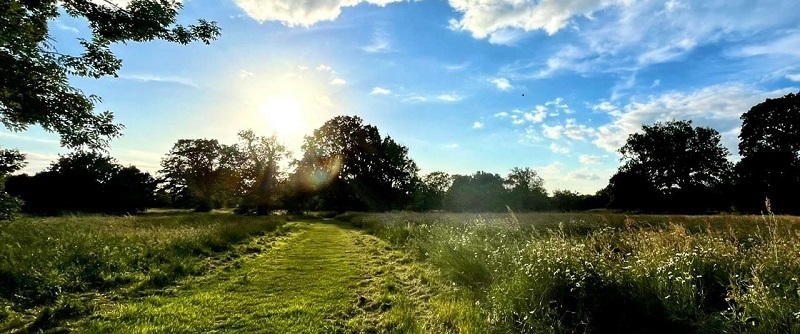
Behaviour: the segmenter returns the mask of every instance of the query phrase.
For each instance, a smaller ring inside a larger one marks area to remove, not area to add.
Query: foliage
[[[328,121],[306,138],[303,147],[303,156],[298,163],[292,183],[296,193],[304,194],[316,194],[316,199],[307,197],[300,199],[305,201],[307,206],[314,206],[313,201],[319,201],[324,208],[337,211],[354,210],[384,210],[404,207],[409,204],[418,168],[408,155],[408,148],[397,143],[389,136],[383,138],[375,126],[364,124],[362,118],[351,116],[338,116]]]
[[[239,167],[242,179],[241,184],[242,199],[237,209],[242,213],[254,211],[259,214],[267,214],[277,205],[281,175],[280,166],[281,162],[289,157],[289,151],[284,145],[280,143],[276,135],[268,136],[258,136],[251,130],[239,132],[240,143],[237,147],[245,158],[243,162]]]
[[[241,167],[246,158],[235,146],[221,144],[215,139],[180,139],[161,162],[162,169],[158,172],[162,175],[165,190],[174,195],[189,195],[193,201],[195,210],[205,212],[233,201],[233,197],[239,191],[242,180],[240,165]]]
[[[121,61],[111,52],[111,46],[116,43],[151,41],[155,39],[184,44],[196,41],[209,42],[219,36],[220,31],[214,22],[199,20],[197,24],[185,26],[176,24],[178,12],[182,6],[181,2],[169,0],[132,0],[124,9],[108,1],[76,0],[58,1],[54,0],[34,1],[9,0],[0,4],[0,69],[0,121],[12,131],[21,131],[32,125],[38,125],[46,130],[60,133],[62,145],[74,148],[79,147],[101,148],[107,144],[109,138],[120,135],[123,126],[113,123],[113,116],[110,112],[94,113],[94,107],[99,97],[85,94],[68,83],[69,75],[98,78],[116,74],[121,67]],[[60,7],[70,16],[86,18],[91,30],[91,39],[78,39],[85,52],[79,55],[62,54],[57,50],[53,39],[49,33],[49,23],[60,15]]]
[[[794,217],[722,216],[632,216],[613,214],[519,214],[512,218],[507,215],[429,214],[357,214],[351,220],[440,271],[447,281],[471,297],[457,305],[465,309],[478,307],[486,327],[497,333],[586,332],[664,333],[685,332],[788,333],[800,330],[800,287],[796,275],[800,270],[800,260],[796,255],[800,248],[800,220]]]
[[[625,144],[619,151],[622,155],[623,164],[618,171],[624,175],[630,175],[632,179],[644,178],[662,194],[669,202],[664,205],[674,211],[702,212],[714,209],[725,209],[724,203],[703,202],[713,195],[721,196],[731,180],[732,165],[727,161],[728,151],[720,143],[721,137],[716,130],[704,127],[693,127],[690,121],[673,121],[642,126],[642,133],[630,134]],[[620,180],[630,179],[626,176],[621,176]],[[641,189],[652,188],[643,184]],[[619,190],[618,185],[614,190]]]
[[[471,212],[483,212],[487,211],[494,212],[502,211],[506,210],[506,201],[508,192],[504,186],[504,180],[500,175],[479,171],[472,175],[454,175],[452,185],[445,196],[445,208],[451,211],[462,212],[466,211]]]
[[[74,212],[128,214],[142,212],[152,203],[155,181],[148,173],[142,172],[133,166],[125,167],[120,165],[111,157],[92,152],[78,152],[61,157],[46,170],[31,176],[25,174],[8,177],[7,189],[10,194],[20,197],[24,202],[23,210],[28,213],[41,214],[57,214],[67,212]]]
[[[774,208],[780,212],[799,212],[796,204],[800,199],[796,190],[800,185],[800,128],[800,94],[790,94],[783,97],[767,100],[753,107],[741,116],[742,122],[739,151],[742,158],[736,167],[738,180],[736,192],[738,196],[737,207],[747,211],[758,211],[764,198],[770,198]]]
[[[523,168],[513,167],[505,180],[505,184],[509,189],[509,195],[508,204],[513,210],[536,211],[544,210],[548,208],[548,197],[547,192],[544,187],[544,180],[539,176],[535,170],[527,167]]]
[[[415,182],[415,188],[413,192],[413,201],[412,205],[413,210],[420,211],[441,210],[444,206],[444,199],[447,192],[450,188],[454,179],[448,174],[440,171],[436,171],[425,175]]]
[[[12,196],[7,193],[5,187],[5,183],[8,175],[22,169],[25,165],[25,155],[14,149],[4,149],[0,148],[0,221],[9,220],[13,219],[14,215],[15,214],[20,211],[23,202],[18,198]]]

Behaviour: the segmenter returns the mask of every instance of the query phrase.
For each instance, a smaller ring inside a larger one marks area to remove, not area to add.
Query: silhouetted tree
[[[316,129],[312,135],[305,138],[303,158],[298,162],[292,183],[296,193],[305,194],[304,198],[315,203],[306,203],[313,207],[339,211],[350,210],[381,210],[405,208],[410,202],[413,186],[418,168],[408,155],[408,149],[394,141],[391,137],[381,138],[378,130],[375,126],[363,124],[362,118],[351,116],[337,116]]]
[[[240,143],[237,147],[245,158],[243,164],[239,166],[242,179],[242,195],[237,212],[246,213],[254,210],[258,214],[268,214],[275,206],[278,199],[279,191],[280,164],[282,160],[288,158],[289,152],[287,148],[279,142],[276,135],[268,136],[258,136],[251,130],[239,132]]]
[[[763,211],[765,196],[770,198],[773,210],[779,212],[796,213],[800,211],[800,157],[800,94],[789,94],[781,98],[769,99],[753,107],[741,116],[743,122],[740,136],[739,152],[742,158],[736,167],[737,181],[736,187],[737,209],[754,212]]]
[[[527,167],[523,168],[514,167],[509,173],[504,182],[510,191],[507,197],[507,204],[514,210],[535,211],[546,210],[548,207],[548,197],[547,192],[544,187],[544,180],[532,169]]]
[[[31,176],[25,174],[9,177],[7,187],[8,191],[24,200],[24,211],[36,214],[57,214],[65,212],[97,212],[119,214],[143,212],[152,202],[155,189],[155,180],[147,173],[142,172],[135,167],[122,167],[113,158],[93,152],[78,152],[61,157],[46,170]]]
[[[116,43],[152,41],[156,39],[183,44],[198,40],[207,44],[219,35],[219,29],[214,22],[199,20],[198,24],[186,26],[176,24],[178,11],[182,6],[180,1],[156,0],[133,0],[124,9],[108,1],[78,0],[48,0],[36,1],[4,0],[0,6],[0,93],[0,121],[12,131],[21,131],[34,124],[60,134],[62,146],[74,147],[87,146],[94,148],[105,146],[109,138],[120,135],[122,126],[113,122],[113,115],[109,112],[95,113],[93,109],[99,98],[93,95],[88,96],[78,89],[71,86],[68,81],[69,76],[80,76],[98,78],[109,75],[115,75],[121,66],[121,61],[112,52],[110,46]],[[79,55],[62,54],[55,46],[49,32],[49,23],[60,15],[61,9],[71,16],[85,18],[88,22],[92,35],[91,39],[79,39],[84,52]]]
[[[220,144],[216,139],[180,139],[161,162],[162,168],[159,172],[162,176],[166,191],[175,194],[190,194],[194,201],[195,210],[203,212],[209,211],[214,207],[218,207],[230,203],[241,187],[242,178],[240,172],[240,167],[244,164],[245,158],[236,147]]]
[[[11,174],[21,169],[25,166],[25,155],[14,149],[4,149],[0,148],[0,221],[12,219],[15,213],[19,212],[23,202],[18,198],[10,195],[6,192],[5,187],[6,178]]]
[[[667,201],[665,205],[668,210],[689,211],[701,211],[724,208],[726,201],[714,203],[710,202],[712,198],[724,195],[723,190],[731,179],[732,165],[727,161],[728,151],[720,144],[720,135],[716,130],[704,127],[693,127],[690,121],[672,121],[642,126],[643,132],[631,134],[626,143],[619,151],[623,155],[620,170],[636,177],[644,177],[664,195]]]
[[[608,208],[630,211],[653,211],[663,206],[663,196],[661,192],[647,175],[637,172],[621,169],[609,179],[609,185],[604,189],[609,198]]]
[[[453,179],[449,174],[440,171],[436,171],[428,174],[420,178],[416,184],[414,192],[414,202],[412,205],[412,210],[422,211],[439,210],[443,209],[445,195],[451,186]]]
[[[508,196],[508,192],[504,186],[504,180],[500,175],[479,171],[472,175],[454,175],[452,185],[445,196],[445,207],[447,210],[460,212],[482,212],[487,211],[498,212],[506,210],[506,200]]]

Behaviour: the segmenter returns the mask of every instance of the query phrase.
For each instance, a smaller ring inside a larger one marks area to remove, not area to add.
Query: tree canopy
[[[352,116],[338,116],[325,123],[306,138],[303,147],[303,156],[298,163],[294,178],[300,191],[315,191],[328,208],[336,210],[382,210],[394,208],[402,208],[410,202],[413,187],[418,169],[415,162],[408,156],[408,148],[397,143],[390,137],[382,138],[377,128],[372,125],[364,124],[360,117]]]
[[[796,204],[800,199],[797,190],[800,185],[800,117],[800,94],[790,94],[780,98],[770,99],[753,107],[741,116],[742,124],[740,135],[739,153],[743,157],[736,167],[737,179],[738,206],[749,211],[758,211],[762,209],[765,197],[769,197],[775,210],[779,212],[800,212]]]
[[[117,74],[123,62],[114,55],[110,48],[113,43],[142,42],[158,39],[183,44],[198,41],[210,44],[221,32],[215,23],[200,19],[195,25],[176,25],[178,13],[182,6],[181,2],[168,0],[132,0],[124,8],[111,1],[69,0],[58,1],[54,0],[33,1],[9,0],[0,3],[0,65],[0,115],[0,122],[11,131],[21,131],[32,125],[38,125],[48,131],[60,133],[62,145],[73,148],[86,147],[95,149],[104,147],[110,138],[120,135],[123,126],[114,122],[113,114],[108,111],[97,113],[93,109],[100,98],[94,95],[88,95],[69,84],[69,76],[99,77]],[[91,30],[91,37],[78,39],[84,51],[78,55],[62,54],[56,47],[56,41],[50,36],[48,23],[60,16],[60,8],[70,16],[86,18]]]

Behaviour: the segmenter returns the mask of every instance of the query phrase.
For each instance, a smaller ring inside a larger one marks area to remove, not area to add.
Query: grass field
[[[498,333],[521,332],[679,333],[793,333],[800,332],[800,246],[800,219],[795,217],[753,216],[629,216],[614,214],[510,214],[502,215],[416,214],[354,214],[341,217],[407,251],[415,260],[432,266],[461,291],[465,314],[479,312],[485,326]]]
[[[223,213],[196,215],[179,212],[159,212],[140,216],[121,217],[99,216],[81,216],[42,218],[24,218],[0,224],[0,331],[21,330],[31,331],[56,326],[62,318],[72,318],[91,314],[98,305],[119,298],[156,291],[173,284],[182,277],[204,274],[216,266],[233,260],[247,250],[234,246],[254,236],[283,234],[284,219],[271,219],[239,216]]]
[[[323,333],[562,333],[583,332],[606,333],[783,333],[800,332],[800,218],[765,216],[629,216],[606,213],[554,214],[492,214],[488,215],[432,213],[344,214],[337,220],[248,217],[225,213],[197,214],[178,212],[158,212],[134,217],[79,216],[54,218],[26,218],[0,226],[0,332],[84,332],[193,333],[198,332]]]

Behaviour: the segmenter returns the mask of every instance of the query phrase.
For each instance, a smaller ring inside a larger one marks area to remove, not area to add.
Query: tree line
[[[591,195],[584,195],[566,190],[547,191],[540,176],[530,167],[517,167],[502,175],[480,171],[470,175],[451,175],[440,171],[421,175],[407,148],[356,116],[338,116],[328,121],[305,138],[300,158],[292,160],[289,150],[275,135],[261,136],[250,130],[238,132],[238,143],[224,144],[214,139],[180,139],[163,158],[157,179],[133,166],[124,167],[103,154],[79,152],[61,158],[40,174],[6,176],[4,197],[22,199],[24,212],[44,214],[75,212],[135,213],[154,206],[190,208],[200,212],[228,206],[243,214],[267,214],[276,210],[301,211],[379,211],[396,210],[472,212],[529,211],[571,211],[604,208],[627,211],[672,213],[761,212],[766,198],[770,198],[773,212],[800,213],[795,189],[800,189],[800,95],[790,94],[756,105],[743,115],[739,147],[740,160],[735,164],[729,161],[730,152],[722,145],[720,135],[715,129],[693,126],[691,121],[673,121],[644,125],[641,132],[631,134],[620,149],[621,165],[606,187]],[[8,165],[2,172],[9,173],[17,167]]]

